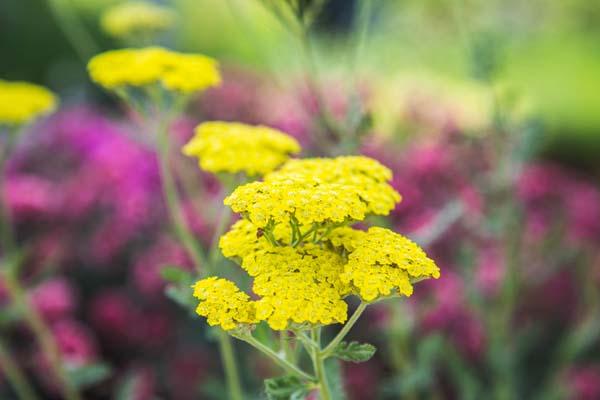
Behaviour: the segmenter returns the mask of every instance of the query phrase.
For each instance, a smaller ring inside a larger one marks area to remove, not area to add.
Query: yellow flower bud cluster
[[[26,82],[12,82],[0,80],[0,125],[8,125],[13,126],[25,124],[42,115],[47,114],[54,110],[58,102],[56,96],[46,88]]]
[[[255,126],[238,123],[213,121],[202,123],[196,128],[194,137],[183,147],[184,154],[198,158],[200,169],[214,173],[234,173],[243,172],[250,176],[263,175],[276,169],[288,159],[290,155],[298,153],[301,149],[297,141],[293,138],[280,131],[264,126]]]
[[[221,78],[216,60],[200,54],[184,54],[157,47],[149,47],[140,49],[123,49],[104,52],[92,58],[88,64],[88,69],[91,79],[105,88],[112,90],[123,89],[129,87],[144,87],[152,85],[161,85],[164,89],[186,94],[201,91],[220,84]]]

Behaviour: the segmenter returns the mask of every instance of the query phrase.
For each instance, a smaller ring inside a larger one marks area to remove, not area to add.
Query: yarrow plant
[[[221,80],[217,62],[209,57],[197,54],[183,54],[156,47],[110,51],[96,56],[87,65],[92,80],[117,94],[151,123],[158,126],[156,134],[156,147],[159,157],[163,191],[175,233],[193,260],[196,267],[197,278],[187,277],[182,272],[165,269],[164,276],[179,287],[171,287],[171,297],[185,306],[186,291],[193,279],[214,274],[222,262],[218,248],[218,239],[229,223],[231,215],[225,207],[219,219],[213,240],[208,249],[204,249],[188,224],[176,178],[171,170],[170,140],[167,133],[170,123],[181,114],[190,98],[206,89],[219,85]],[[196,129],[196,134],[184,148],[184,154],[198,158],[201,168],[216,175],[227,193],[232,189],[235,182],[244,182],[252,177],[262,176],[274,170],[286,161],[290,155],[300,152],[300,147],[296,140],[274,129],[262,126],[253,126],[236,123],[215,121],[202,123]],[[230,337],[223,331],[219,331],[218,338],[227,380],[229,397],[235,400],[244,398]],[[181,287],[182,282],[187,282],[185,290]]]
[[[231,335],[254,346],[284,368],[289,376],[266,380],[266,391],[270,398],[301,398],[317,388],[322,399],[332,399],[324,362],[331,357],[357,362],[368,360],[376,350],[372,345],[344,342],[346,335],[369,304],[391,297],[410,296],[413,292],[413,284],[423,279],[440,277],[439,269],[420,247],[405,237],[384,228],[372,227],[365,232],[351,226],[371,215],[387,215],[402,198],[390,185],[391,171],[373,159],[361,156],[290,160],[279,169],[266,175],[263,180],[239,186],[223,202],[243,217],[220,239],[220,246],[225,256],[234,260],[253,278],[252,296],[244,292],[232,281],[212,276],[199,281],[194,286],[194,296],[200,301],[196,311],[213,326],[218,326]],[[263,322],[284,339],[279,352],[255,337],[252,332]],[[322,345],[322,327],[338,323],[345,325],[327,345]],[[302,347],[312,362],[313,372],[304,371],[299,353]],[[357,296],[361,303],[349,318],[347,299]],[[292,343],[293,349],[286,348]]]

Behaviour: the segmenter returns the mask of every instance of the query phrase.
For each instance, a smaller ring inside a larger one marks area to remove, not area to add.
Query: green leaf
[[[94,364],[88,365],[76,368],[68,371],[71,379],[78,388],[84,388],[98,383],[108,378],[111,374],[111,368],[107,364],[103,363],[96,363]]]
[[[171,283],[182,284],[190,284],[193,279],[191,274],[182,267],[178,266],[167,265],[162,268],[160,273],[163,279]]]
[[[341,342],[336,348],[333,353],[333,356],[343,360],[358,363],[368,361],[372,357],[376,351],[375,346],[367,343],[361,343],[354,341],[348,343],[346,342]]]
[[[192,293],[192,289],[189,287],[181,287],[170,285],[165,288],[165,295],[172,300],[183,307],[187,309],[193,309],[197,303],[194,300]]]
[[[265,388],[268,400],[304,400],[310,391],[305,383],[295,376],[284,376],[282,377],[273,378],[265,380]]]

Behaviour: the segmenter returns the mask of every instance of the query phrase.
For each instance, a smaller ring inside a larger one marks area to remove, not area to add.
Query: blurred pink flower
[[[76,321],[67,319],[56,322],[51,326],[57,343],[62,355],[64,362],[71,366],[82,366],[93,362],[97,356],[97,345],[94,336],[88,327]]]
[[[30,291],[31,302],[45,320],[52,322],[65,318],[70,315],[75,311],[76,303],[76,298],[73,287],[65,278],[56,278],[45,281]]]
[[[161,237],[153,245],[138,256],[133,266],[132,273],[132,282],[139,292],[150,299],[155,298],[162,298],[162,294],[166,283],[161,275],[161,270],[166,266],[177,266],[187,270],[191,270],[191,262],[184,248],[169,238],[165,237]]]
[[[372,363],[343,363],[343,368],[344,382],[349,398],[353,400],[361,400],[369,398],[377,391],[379,376],[377,367]]]
[[[503,251],[504,250],[495,245],[487,245],[480,250],[478,257],[476,271],[476,283],[481,293],[486,297],[493,297],[497,295],[501,287],[505,273],[505,264]]]
[[[206,355],[195,349],[189,348],[174,355],[169,362],[168,371],[168,377],[167,377],[172,398],[184,400],[190,400],[198,398],[198,393],[194,392],[193,388],[199,386],[210,373],[210,367]],[[189,382],[193,382],[192,386]]]
[[[132,329],[137,329],[138,327],[132,326],[139,322],[137,307],[131,298],[121,291],[113,289],[107,289],[95,296],[92,301],[90,308],[90,317],[92,325],[96,331],[109,346],[117,348],[125,348],[131,345],[133,340]]]
[[[5,197],[13,219],[17,223],[23,219],[45,220],[55,212],[57,208],[61,193],[56,191],[56,187],[48,180],[33,175],[21,174],[14,174],[9,176],[4,187],[5,193]]]
[[[599,366],[590,365],[586,366],[578,366],[573,368],[568,372],[565,384],[569,389],[569,399],[574,400],[595,400],[600,399],[600,370]]]
[[[436,283],[434,287],[434,295],[435,301],[434,306],[425,312],[420,323],[421,328],[425,333],[436,332],[444,332],[463,354],[470,359],[477,359],[481,357],[485,349],[486,343],[486,334],[483,324],[465,304],[464,291],[464,284],[459,276],[448,270]]]

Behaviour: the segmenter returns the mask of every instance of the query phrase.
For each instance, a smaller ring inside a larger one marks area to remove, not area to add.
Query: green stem
[[[94,40],[80,19],[76,15],[72,5],[66,4],[66,0],[48,0],[49,7],[59,27],[83,63],[86,64],[93,55],[98,53],[99,49]]]
[[[31,304],[28,298],[20,284],[12,268],[6,269],[5,265],[4,276],[6,289],[12,302],[22,308],[23,312],[23,317],[34,334],[44,354],[56,376],[59,382],[63,395],[66,400],[80,400],[81,397],[76,387],[69,377],[63,363],[59,348],[55,341],[52,333],[35,308]]]
[[[259,341],[250,334],[246,335],[237,337],[246,342],[254,347],[270,358],[278,365],[288,372],[301,378],[308,381],[316,381],[315,377],[310,375],[299,368],[278,355],[277,353],[270,348]]]
[[[163,118],[160,125],[157,135],[162,186],[168,209],[176,234],[192,258],[197,272],[199,276],[207,276],[214,265],[208,263],[200,245],[187,224],[184,212],[181,206],[181,201],[175,181],[170,170],[170,143],[168,133],[168,129],[170,118]],[[224,332],[219,338],[220,349],[227,382],[228,391],[232,400],[243,400],[243,393],[232,345],[229,337]],[[211,250],[211,261],[217,261],[212,254],[219,252]],[[219,224],[224,226],[226,221]]]
[[[215,268],[218,261],[222,253],[219,250],[219,239],[223,234],[225,230],[231,221],[232,213],[231,209],[228,207],[223,207],[219,216],[216,228],[213,235],[211,242],[211,247],[209,253],[209,264],[211,268]]]
[[[165,200],[172,222],[175,233],[192,258],[198,273],[201,276],[206,276],[206,271],[201,267],[205,265],[205,257],[200,246],[196,240],[193,233],[187,224],[184,212],[181,206],[181,202],[176,183],[170,169],[170,142],[168,134],[168,129],[170,118],[162,118],[157,135],[160,168],[162,187]]]
[[[314,351],[312,357],[313,355],[313,364],[315,369],[315,373],[319,384],[320,392],[320,400],[331,400],[332,398],[327,379],[327,374],[326,376],[324,361],[327,357],[324,351]],[[313,328],[313,339],[320,347],[321,337],[321,328]]]
[[[239,374],[236,363],[233,346],[229,335],[224,331],[219,329],[218,332],[219,345],[222,362],[224,366],[229,396],[230,399],[235,400],[243,400],[243,396]]]
[[[5,188],[6,175],[6,162],[11,145],[10,143],[6,143],[4,148],[0,149],[1,152],[0,157],[0,216],[2,223],[0,223],[0,242],[2,253],[5,258],[9,255],[14,253],[15,247],[16,247],[14,235],[11,222],[12,218],[9,207],[8,206]]]
[[[18,397],[23,400],[37,400],[38,398],[34,391],[32,386],[27,379],[25,375],[13,358],[5,344],[2,338],[0,341],[0,367],[7,379],[9,381]]]
[[[338,345],[344,338],[357,321],[362,314],[365,310],[368,305],[368,303],[361,302],[353,314],[337,335],[335,337],[326,347],[321,353],[325,357],[329,357]]]

